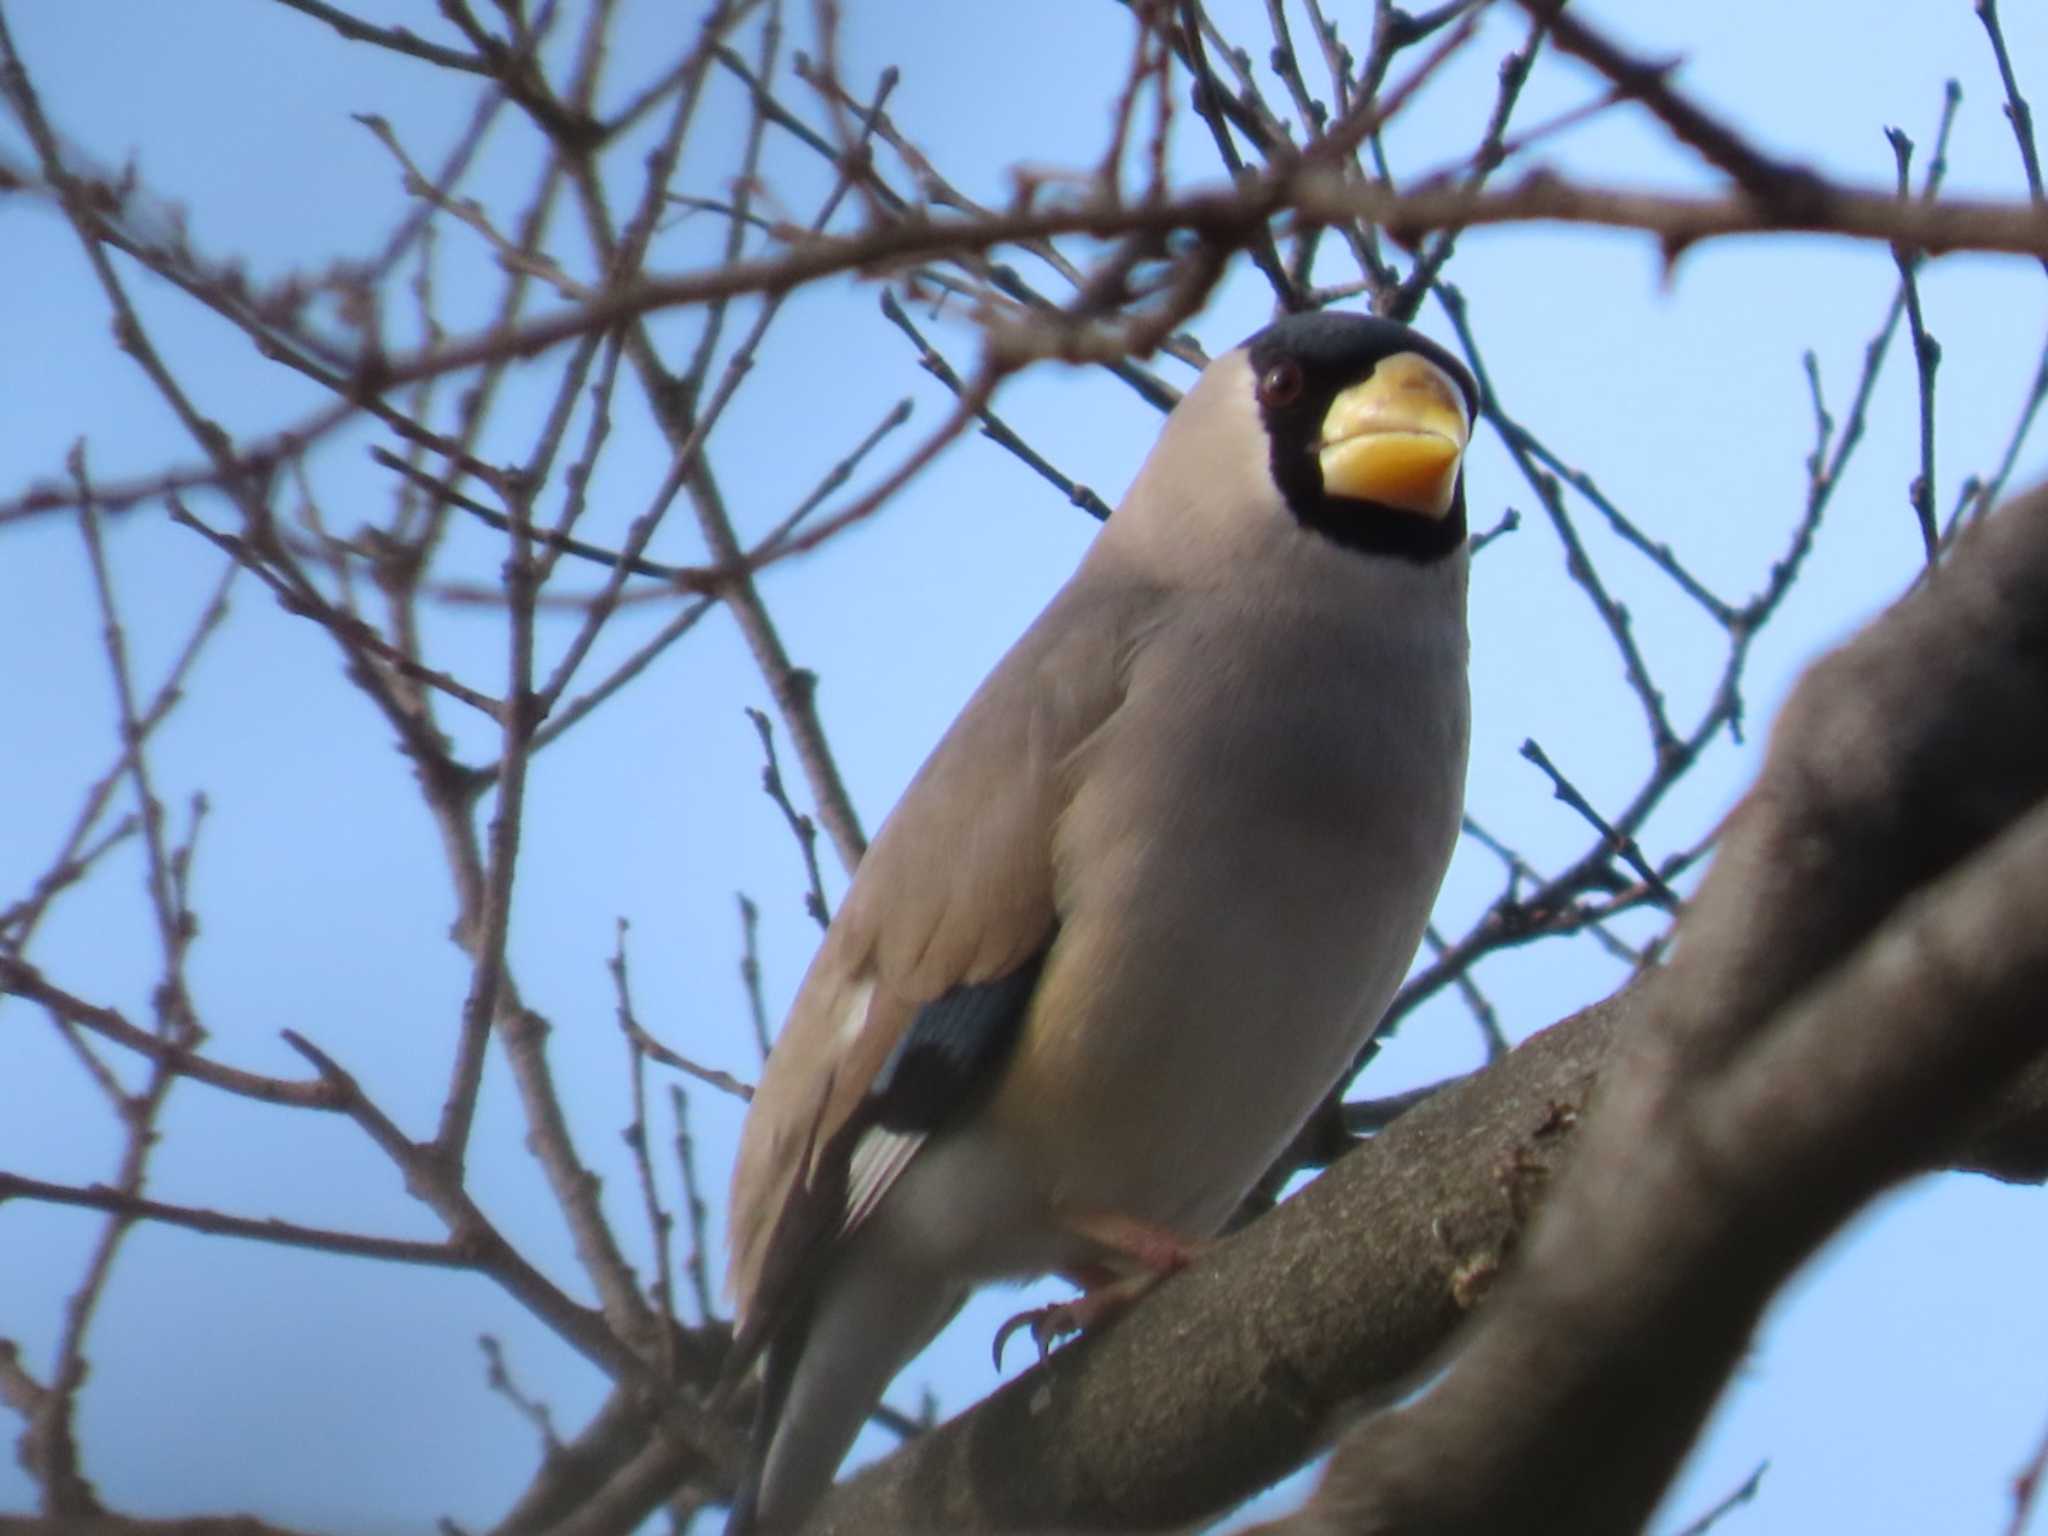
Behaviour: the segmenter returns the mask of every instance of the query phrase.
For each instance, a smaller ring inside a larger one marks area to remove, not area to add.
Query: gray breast
[[[1376,1020],[1412,958],[1456,834],[1465,760],[1466,708],[1461,604],[1397,630],[1348,610],[1260,615],[1190,604],[1150,637],[1135,661],[1128,700],[1079,766],[1079,790],[1060,828],[1063,926],[1041,993],[1044,1008],[1085,1010],[1087,1026],[1047,1028],[1035,1074],[1075,1123],[1107,1127],[1086,1153],[1047,1147],[1061,1196],[1194,1232],[1217,1227],[1318,1101]]]

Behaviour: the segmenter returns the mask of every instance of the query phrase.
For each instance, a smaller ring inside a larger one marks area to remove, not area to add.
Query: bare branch
[[[1678,904],[1677,897],[1644,858],[1634,838],[1614,828],[1555,765],[1532,738],[1524,741],[1520,754],[1540,769],[1551,781],[1555,798],[1568,805],[1588,821],[1599,834],[1603,843],[1624,859],[1656,897],[1660,905],[1674,910]]]
[[[749,709],[747,714],[760,740],[765,760],[761,775],[762,790],[781,813],[797,844],[807,879],[804,909],[822,931],[829,927],[830,915],[816,853],[816,827],[811,818],[799,812],[790,800],[782,778],[769,718],[759,710]]]
[[[992,411],[984,406],[977,413],[984,435],[1023,461],[1028,467],[1055,486],[1066,499],[1098,521],[1106,521],[1111,510],[1092,489],[1065,476]],[[921,333],[888,289],[882,290],[881,305],[883,316],[905,333],[917,350],[920,365],[958,398],[965,398],[967,386],[960,376]]]
[[[1769,1466],[1766,1460],[1760,1463],[1741,1484],[1710,1509],[1677,1532],[1675,1536],[1704,1536],[1734,1510],[1755,1500]]]
[[[68,1186],[0,1171],[0,1200],[21,1199],[103,1212],[130,1221],[148,1221],[202,1233],[248,1239],[276,1245],[391,1262],[457,1269],[476,1268],[475,1258],[448,1243],[375,1236],[314,1227],[273,1218],[251,1218],[218,1211],[151,1200],[106,1185]]]
[[[403,27],[380,28],[320,0],[273,0],[280,4],[326,23],[345,39],[367,43],[446,68],[481,74],[491,73],[491,68],[482,58],[427,42]]]
[[[315,1066],[344,1111],[406,1176],[408,1191],[429,1206],[448,1228],[451,1242],[471,1257],[474,1266],[494,1279],[567,1342],[614,1376],[638,1383],[646,1378],[643,1366],[606,1325],[603,1316],[575,1303],[518,1254],[422,1144],[411,1142],[367,1096],[355,1079],[328,1055],[302,1037],[287,1031],[284,1040]]]
[[[671,1084],[670,1103],[675,1128],[674,1145],[682,1188],[690,1243],[685,1262],[701,1320],[708,1322],[715,1314],[714,1288],[710,1278],[710,1248],[707,1201],[702,1196],[695,1145],[689,1126],[687,1093],[679,1086]]]
[[[2044,189],[2043,174],[2034,136],[2031,108],[2021,93],[1997,13],[1996,0],[1976,0],[1975,9],[1991,47],[2006,98],[2005,113],[2014,135],[2028,187],[2037,205],[2048,198],[2048,189]],[[2044,257],[2044,267],[2048,267],[2048,257]]]
[[[651,1157],[646,1099],[646,1055],[632,1005],[625,945],[628,923],[619,919],[614,953],[608,963],[616,994],[616,1016],[627,1041],[629,1077],[633,1118],[621,1134],[633,1156],[655,1269],[652,1292],[663,1323],[659,1361],[661,1379],[672,1391],[678,1380],[674,1345],[677,1329],[675,1290],[670,1248],[673,1218],[662,1205]]]
[[[295,1081],[246,1072],[199,1055],[192,1045],[163,1039],[133,1024],[117,1011],[81,999],[52,984],[36,968],[10,956],[0,955],[0,992],[34,1001],[63,1022],[89,1031],[195,1081],[260,1102],[329,1111],[342,1106],[329,1084],[320,1079]]]
[[[551,1413],[545,1403],[522,1392],[512,1377],[506,1362],[502,1343],[494,1336],[488,1333],[479,1335],[478,1343],[486,1361],[486,1381],[491,1390],[507,1400],[536,1431],[540,1439],[544,1457],[560,1455],[562,1443],[554,1425]]]

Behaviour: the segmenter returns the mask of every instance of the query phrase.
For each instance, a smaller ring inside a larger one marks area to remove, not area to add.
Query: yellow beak
[[[1414,352],[1402,352],[1379,363],[1370,378],[1338,394],[1325,417],[1318,454],[1326,495],[1370,502],[1427,517],[1442,518],[1451,508],[1470,425],[1461,389],[1442,369]]]

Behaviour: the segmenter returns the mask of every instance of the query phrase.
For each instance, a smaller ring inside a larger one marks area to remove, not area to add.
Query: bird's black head
[[[1393,320],[1332,311],[1288,317],[1257,333],[1246,344],[1259,410],[1269,440],[1271,476],[1301,523],[1349,548],[1421,562],[1440,558],[1464,544],[1467,528],[1461,463],[1477,401],[1477,390],[1465,367],[1441,346]]]

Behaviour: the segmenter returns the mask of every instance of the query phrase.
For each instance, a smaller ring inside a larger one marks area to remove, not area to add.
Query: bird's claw
[[[1063,1272],[1083,1291],[1071,1300],[1017,1313],[999,1328],[991,1345],[998,1372],[1008,1338],[1028,1325],[1042,1364],[1060,1338],[1090,1330],[1108,1321],[1154,1288],[1163,1278],[1189,1265],[1203,1245],[1185,1240],[1162,1227],[1101,1213],[1070,1219],[1074,1230],[1138,1266],[1126,1273],[1100,1263],[1084,1264]]]
[[[1087,1324],[1076,1303],[1058,1303],[1020,1312],[1004,1322],[997,1330],[992,1343],[992,1352],[995,1368],[1001,1370],[1003,1353],[1009,1339],[1019,1330],[1028,1328],[1038,1351],[1040,1363],[1044,1361],[1060,1338],[1082,1331]]]

